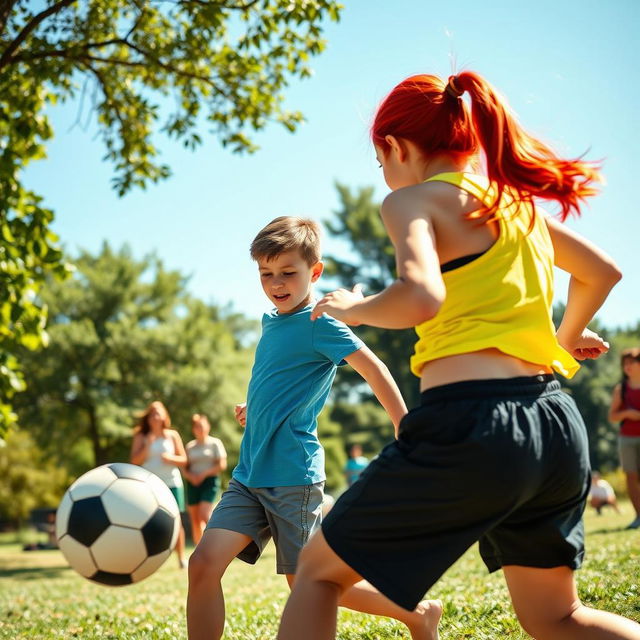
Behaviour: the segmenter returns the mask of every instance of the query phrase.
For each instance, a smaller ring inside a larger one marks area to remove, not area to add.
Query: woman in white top
[[[211,427],[207,417],[201,414],[193,414],[192,419],[192,429],[195,439],[186,444],[186,452],[188,460],[187,469],[184,474],[186,479],[186,490],[187,506],[192,526],[192,535],[195,545],[199,542],[213,510],[213,506],[219,496],[220,488],[220,474],[227,468],[227,455],[222,441],[209,435]]]
[[[185,509],[184,488],[179,467],[184,467],[188,461],[181,437],[177,431],[170,428],[171,424],[169,413],[162,402],[156,401],[151,403],[136,426],[130,456],[131,463],[139,465],[152,472],[162,479],[167,485],[176,499],[181,512]],[[181,525],[176,547],[180,568],[186,568],[185,553],[185,533]]]

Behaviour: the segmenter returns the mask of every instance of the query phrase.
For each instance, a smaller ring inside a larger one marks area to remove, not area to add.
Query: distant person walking
[[[614,388],[608,417],[611,422],[620,422],[619,449],[621,465],[625,474],[629,498],[635,510],[635,518],[626,528],[633,529],[640,528],[640,347],[623,350],[621,357],[622,381]]]
[[[184,467],[188,461],[182,440],[178,432],[170,428],[171,424],[169,413],[162,402],[154,401],[148,407],[135,428],[130,457],[131,463],[139,465],[152,472],[162,479],[167,485],[176,499],[181,512],[185,510],[184,491],[182,477],[178,467]],[[185,534],[184,529],[181,525],[176,548],[180,568],[186,568],[185,551]]]
[[[187,466],[185,470],[187,507],[190,518],[193,542],[197,545],[201,538],[206,525],[211,515],[213,507],[219,496],[221,483],[219,474],[227,468],[227,453],[221,440],[210,435],[211,426],[207,416],[195,413],[192,417],[192,431],[195,438],[186,444]]]

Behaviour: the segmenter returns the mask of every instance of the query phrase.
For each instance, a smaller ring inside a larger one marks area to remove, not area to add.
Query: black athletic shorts
[[[385,447],[331,509],[322,526],[325,539],[338,556],[392,601],[411,611],[440,576],[478,539],[482,557],[490,572],[507,565],[547,568],[559,566],[579,567],[584,553],[582,517],[590,484],[588,445],[585,426],[572,398],[560,390],[560,385],[550,374],[532,377],[459,382],[424,391],[421,406],[409,412],[401,422],[399,439]]]

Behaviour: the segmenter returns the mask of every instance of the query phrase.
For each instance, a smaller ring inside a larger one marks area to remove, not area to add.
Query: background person
[[[349,446],[348,459],[343,470],[347,485],[349,487],[356,481],[364,469],[369,465],[369,459],[363,456],[362,446],[356,443]]]
[[[139,465],[152,472],[165,482],[176,499],[180,512],[184,512],[185,506],[183,482],[179,468],[186,465],[187,459],[182,440],[178,432],[170,428],[171,422],[169,414],[163,403],[159,401],[154,401],[149,405],[135,428],[129,462]],[[185,551],[185,533],[181,522],[176,549],[180,568],[186,568]]]
[[[592,472],[592,479],[589,497],[589,503],[597,512],[601,516],[601,511],[604,506],[612,506],[617,513],[621,513],[620,512],[614,490],[610,483],[603,479],[598,471]]]
[[[218,500],[221,484],[220,475],[227,467],[227,453],[221,440],[210,435],[211,426],[207,417],[201,414],[193,414],[192,419],[192,431],[195,438],[186,444],[187,465],[184,474],[186,481],[186,501],[191,523],[191,528],[193,541],[197,545],[201,538],[205,527],[211,515],[214,503]]]
[[[626,528],[633,529],[640,528],[640,348],[632,348],[622,351],[621,358],[622,380],[613,390],[610,408],[608,416],[611,422],[620,422],[619,445],[620,462],[626,478],[627,489],[630,501],[635,510],[635,518]]]

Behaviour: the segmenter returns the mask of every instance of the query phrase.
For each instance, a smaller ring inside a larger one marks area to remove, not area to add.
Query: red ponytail
[[[372,137],[375,144],[386,150],[385,135],[392,135],[412,141],[426,154],[447,153],[473,155],[480,147],[484,151],[489,179],[496,185],[498,196],[489,212],[493,213],[497,208],[503,193],[507,187],[521,201],[532,203],[534,198],[556,201],[561,206],[560,217],[564,221],[571,212],[579,216],[581,201],[597,192],[591,184],[600,179],[597,165],[588,161],[560,159],[548,146],[525,132],[508,109],[505,102],[480,75],[466,70],[450,79],[448,84],[436,76],[422,75],[410,77],[395,87],[379,107],[372,128]],[[471,104],[470,112],[463,100],[457,96],[468,91]]]

